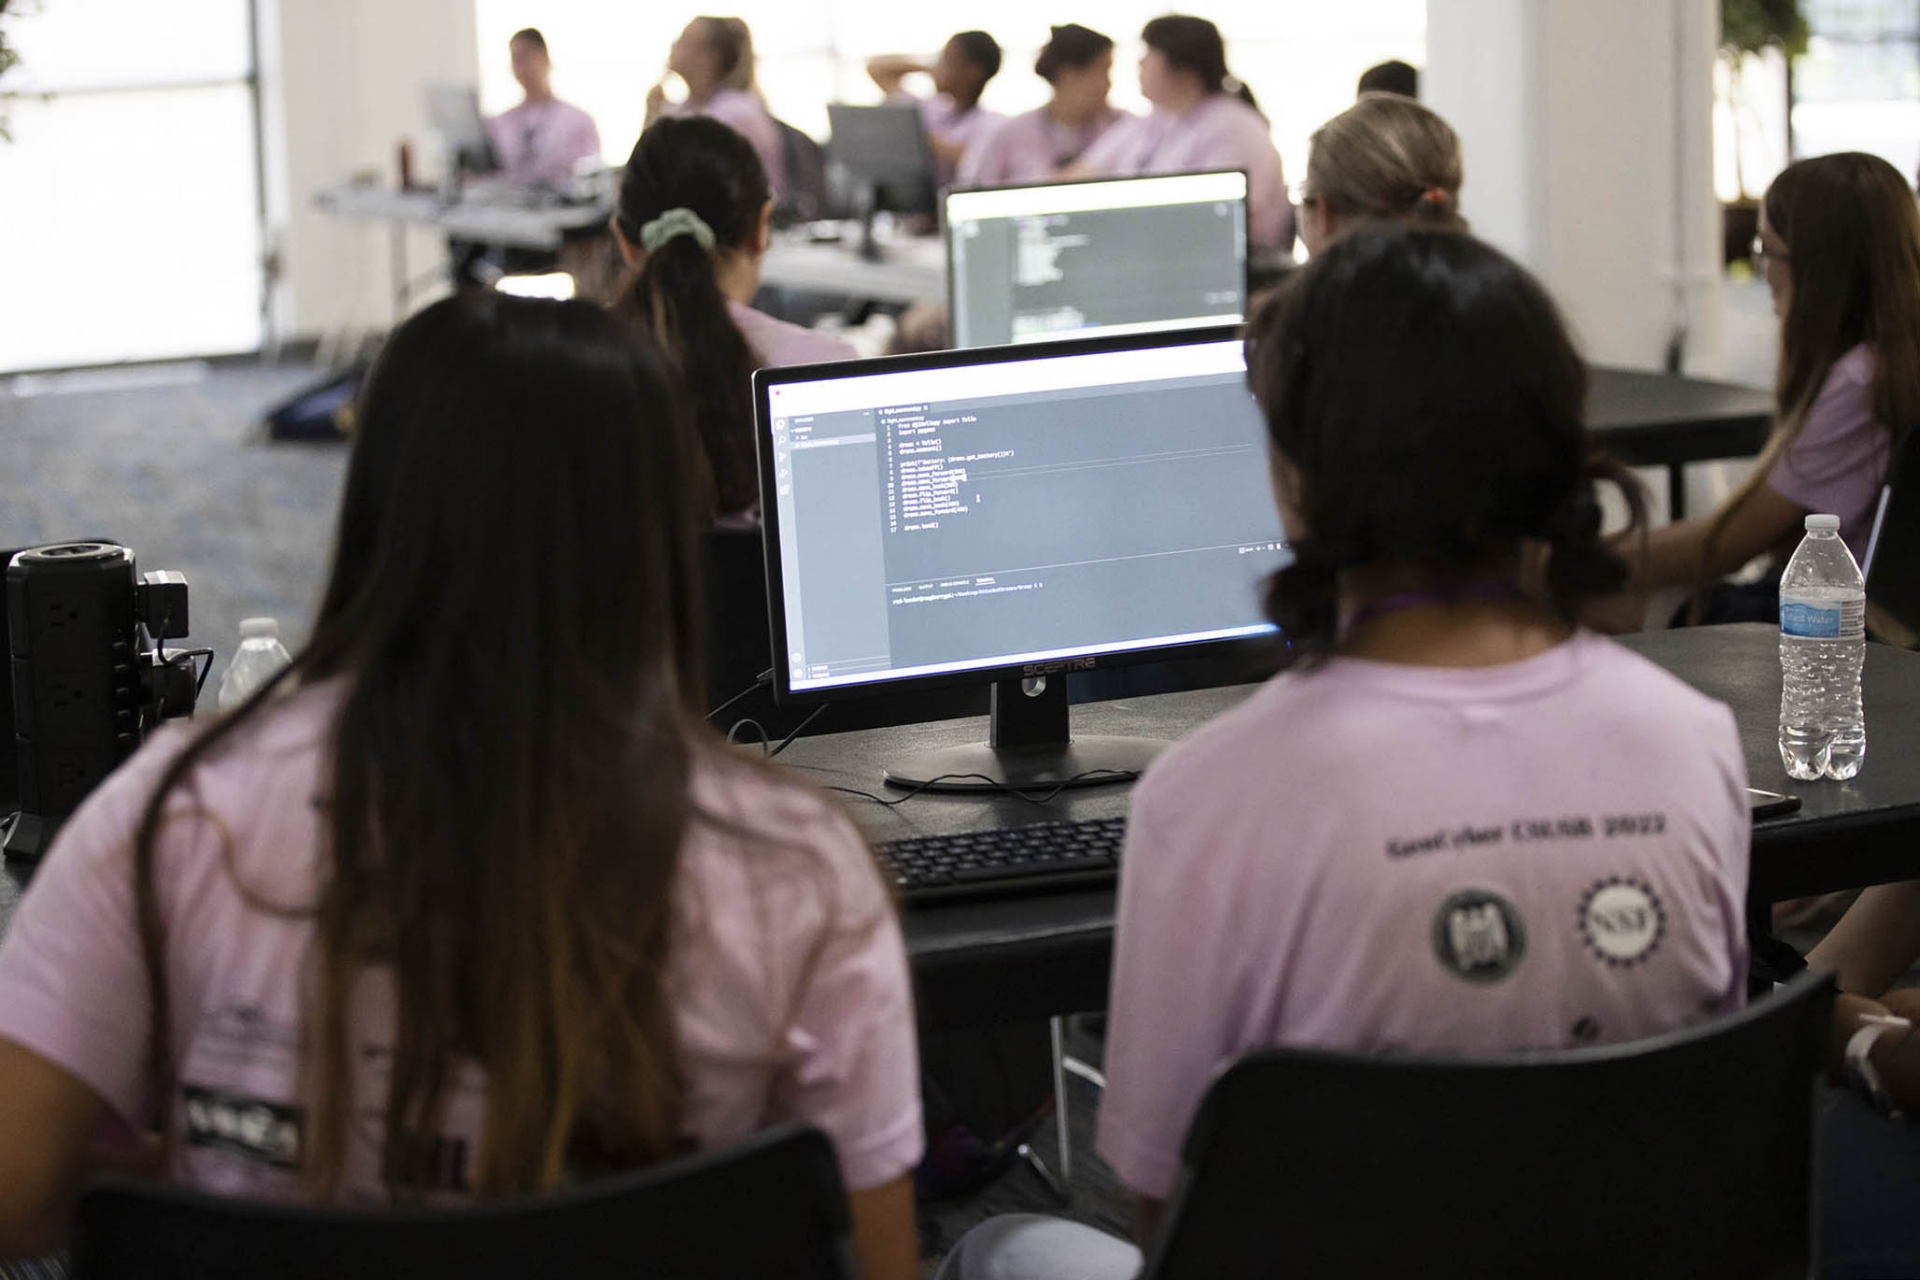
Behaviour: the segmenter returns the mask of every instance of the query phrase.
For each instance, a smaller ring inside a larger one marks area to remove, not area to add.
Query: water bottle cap
[[[240,632],[242,639],[278,637],[277,619],[270,617],[245,618],[240,625]]]
[[[1820,531],[1835,532],[1840,528],[1840,520],[1837,515],[1827,514],[1810,514],[1805,517],[1804,527],[1808,531]]]

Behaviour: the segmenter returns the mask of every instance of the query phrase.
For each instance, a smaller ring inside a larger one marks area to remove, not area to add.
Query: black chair
[[[1867,554],[1865,569],[1869,625],[1876,638],[1908,648],[1920,647],[1920,450],[1912,441],[1920,432],[1910,430],[1894,456],[1882,494]]]
[[[1814,1091],[1828,1037],[1833,991],[1830,978],[1808,974],[1747,1010],[1704,1025],[1633,1043],[1481,1060],[1287,1050],[1256,1052],[1214,1080],[1186,1140],[1183,1171],[1145,1273],[1152,1280],[1291,1276],[1494,1280],[1509,1277],[1760,1280],[1811,1275]]]
[[[830,1141],[814,1128],[784,1127],[762,1133],[731,1149],[697,1156],[546,1197],[464,1208],[359,1210],[269,1205],[144,1184],[111,1184],[86,1192],[76,1214],[70,1274],[73,1280],[501,1280],[541,1277],[691,1280],[775,1276],[812,1280],[854,1280],[848,1209]]]
[[[776,206],[775,221],[782,227],[835,216],[828,175],[826,151],[815,139],[796,127],[776,119],[775,124],[781,139],[787,189]]]

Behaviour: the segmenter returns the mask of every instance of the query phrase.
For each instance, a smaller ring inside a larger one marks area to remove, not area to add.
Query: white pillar
[[[478,84],[474,0],[262,0],[262,78],[270,237],[281,249],[283,273],[278,318],[282,332],[306,338],[342,327],[382,329],[392,318],[389,236],[383,224],[343,222],[314,208],[315,192],[370,173],[389,185],[396,181],[396,147],[402,137],[411,139],[421,176],[438,159],[430,145],[423,91],[428,84]],[[444,236],[416,231],[406,237],[407,259],[412,274],[429,271],[444,258]]]
[[[1718,28],[1717,0],[1429,0],[1424,97],[1462,134],[1466,175],[1461,207],[1478,232],[1539,273],[1565,309],[1590,360],[1643,370],[1661,368],[1675,331],[1685,328],[1685,370],[1710,376],[1721,369],[1720,226],[1712,170],[1712,68]]]

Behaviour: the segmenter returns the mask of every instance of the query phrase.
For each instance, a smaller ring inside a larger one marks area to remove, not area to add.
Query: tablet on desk
[[[1751,817],[1755,821],[1782,816],[1798,811],[1802,806],[1801,798],[1795,796],[1748,787],[1751,810]]]

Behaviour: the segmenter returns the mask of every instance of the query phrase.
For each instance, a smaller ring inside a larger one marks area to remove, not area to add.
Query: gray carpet
[[[0,549],[91,536],[108,536],[134,549],[142,570],[177,569],[189,578],[193,643],[214,648],[218,655],[203,705],[209,710],[224,664],[236,645],[242,617],[275,616],[291,649],[305,637],[323,579],[347,452],[339,446],[265,443],[256,427],[263,411],[313,378],[312,369],[183,368],[126,376],[163,385],[100,387],[114,378],[0,382]],[[923,1207],[920,1221],[928,1272],[965,1229],[1000,1212],[1058,1212],[1125,1235],[1128,1201],[1112,1174],[1092,1153],[1096,1090],[1076,1078],[1069,1083],[1074,1160],[1070,1203],[1063,1206],[1033,1171],[1018,1163],[993,1185],[965,1199]],[[1051,1122],[1033,1144],[1050,1169],[1060,1166]],[[0,1264],[0,1280],[58,1273]],[[1097,1058],[1097,1046],[1080,1042],[1081,1055]]]
[[[254,615],[276,616],[291,647],[304,637],[322,579],[346,456],[339,446],[290,446],[263,443],[254,427],[262,410],[315,376],[311,370],[244,368],[209,370],[201,380],[170,385],[16,396],[0,381],[0,549],[104,535],[133,548],[141,570],[176,569],[189,579],[192,641],[218,651],[209,696],[238,641],[239,620]]]

